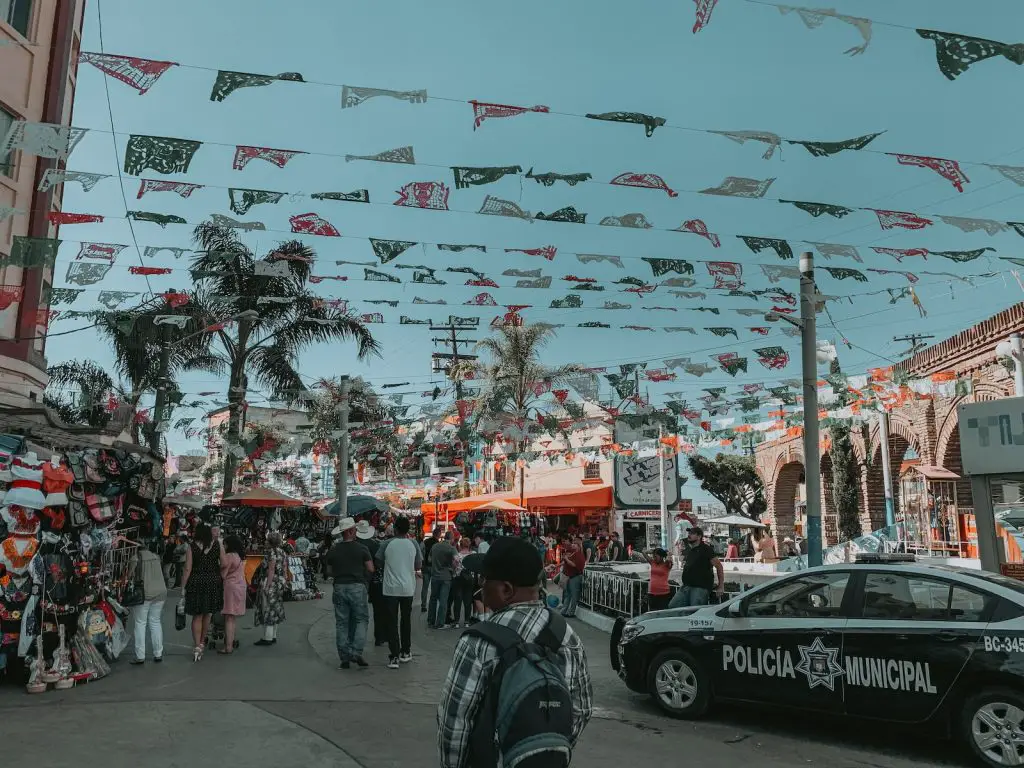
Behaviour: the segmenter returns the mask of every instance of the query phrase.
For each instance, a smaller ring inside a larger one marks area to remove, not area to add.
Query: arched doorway
[[[795,537],[798,514],[799,488],[804,482],[804,468],[801,462],[791,461],[780,467],[776,474],[773,490],[772,507],[774,511],[775,530],[771,532],[779,544],[786,536]]]

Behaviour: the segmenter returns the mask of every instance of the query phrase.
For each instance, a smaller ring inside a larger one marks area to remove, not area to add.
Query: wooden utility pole
[[[459,352],[461,345],[471,345],[476,343],[476,339],[460,338],[460,334],[477,330],[476,326],[458,322],[459,318],[450,317],[448,325],[430,326],[431,331],[448,333],[446,337],[441,338],[435,337],[431,338],[435,345],[442,345],[451,351],[443,353],[434,352],[432,356],[432,370],[436,372],[444,372],[450,376],[455,373],[454,381],[457,401],[457,409],[459,420],[458,436],[462,445],[463,477],[463,493],[468,496],[469,460],[469,438],[466,428],[464,415],[458,404],[463,398],[463,385],[461,373],[458,369],[460,362],[476,360],[477,356]]]
[[[898,337],[893,337],[893,342],[909,342],[912,346],[907,354],[911,355],[915,354],[926,346],[923,341],[935,338],[934,335],[914,334],[907,334],[909,335]]]

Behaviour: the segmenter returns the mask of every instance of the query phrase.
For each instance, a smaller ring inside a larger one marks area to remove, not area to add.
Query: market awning
[[[529,509],[590,508],[609,508],[613,507],[612,496],[612,489],[610,485],[529,490],[524,493],[523,505]],[[502,501],[519,505],[519,493],[514,491],[484,494],[446,501],[442,500],[440,504],[442,512],[453,513],[477,509],[488,502]],[[422,504],[421,510],[425,513],[434,513],[435,503]]]
[[[931,465],[919,465],[915,469],[928,480],[960,480],[960,476],[950,470],[942,467]]]
[[[222,500],[222,506],[241,507],[300,507],[305,505],[303,501],[286,495],[269,488],[258,487],[240,494],[233,495]]]
[[[715,524],[733,527],[762,529],[769,527],[757,521],[740,515],[729,515],[727,516],[701,521],[707,524]]]

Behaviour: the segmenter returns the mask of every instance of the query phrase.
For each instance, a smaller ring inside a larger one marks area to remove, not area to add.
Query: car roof
[[[787,573],[786,576],[792,576],[841,570],[928,575],[968,583],[976,588],[983,588],[991,592],[998,592],[1024,604],[1024,582],[1015,582],[999,575],[981,570],[938,563],[904,562],[895,561],[889,562],[876,562],[841,563],[817,566]]]

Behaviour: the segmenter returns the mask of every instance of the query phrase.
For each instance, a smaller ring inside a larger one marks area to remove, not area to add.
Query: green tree
[[[713,460],[699,454],[692,454],[688,461],[693,476],[701,482],[701,487],[724,505],[727,514],[740,514],[756,520],[767,510],[767,503],[764,496],[764,485],[756,470],[754,462],[751,458],[732,455],[718,454]]]
[[[360,359],[379,352],[379,346],[367,327],[346,311],[334,308],[308,290],[315,251],[299,240],[281,243],[263,257],[257,257],[240,241],[234,230],[205,222],[195,227],[194,239],[201,253],[193,260],[192,273],[197,286],[192,299],[212,317],[239,319],[235,329],[219,323],[210,328],[210,348],[219,365],[228,371],[228,400],[230,409],[223,483],[224,496],[232,493],[236,461],[230,449],[239,443],[245,402],[251,382],[265,389],[272,398],[294,403],[307,388],[297,367],[298,355],[309,346],[332,341],[356,341]]]
[[[541,397],[547,390],[565,384],[572,377],[582,372],[580,366],[572,364],[551,367],[541,362],[541,353],[555,336],[554,328],[541,324],[525,325],[506,325],[496,329],[494,335],[479,342],[475,349],[483,354],[485,360],[474,367],[476,376],[483,379],[483,390],[476,404],[475,415],[478,426],[486,426],[488,431],[511,429],[517,433],[517,451],[523,451],[530,432],[537,431],[541,421],[552,418],[556,408],[565,409],[569,402],[558,407]],[[453,378],[464,374],[459,371],[453,371]]]
[[[831,451],[832,471],[832,490],[833,500],[837,513],[840,540],[844,541],[859,537],[862,533],[859,511],[859,468],[851,440],[851,430],[849,424],[839,423],[831,427],[832,447]]]

